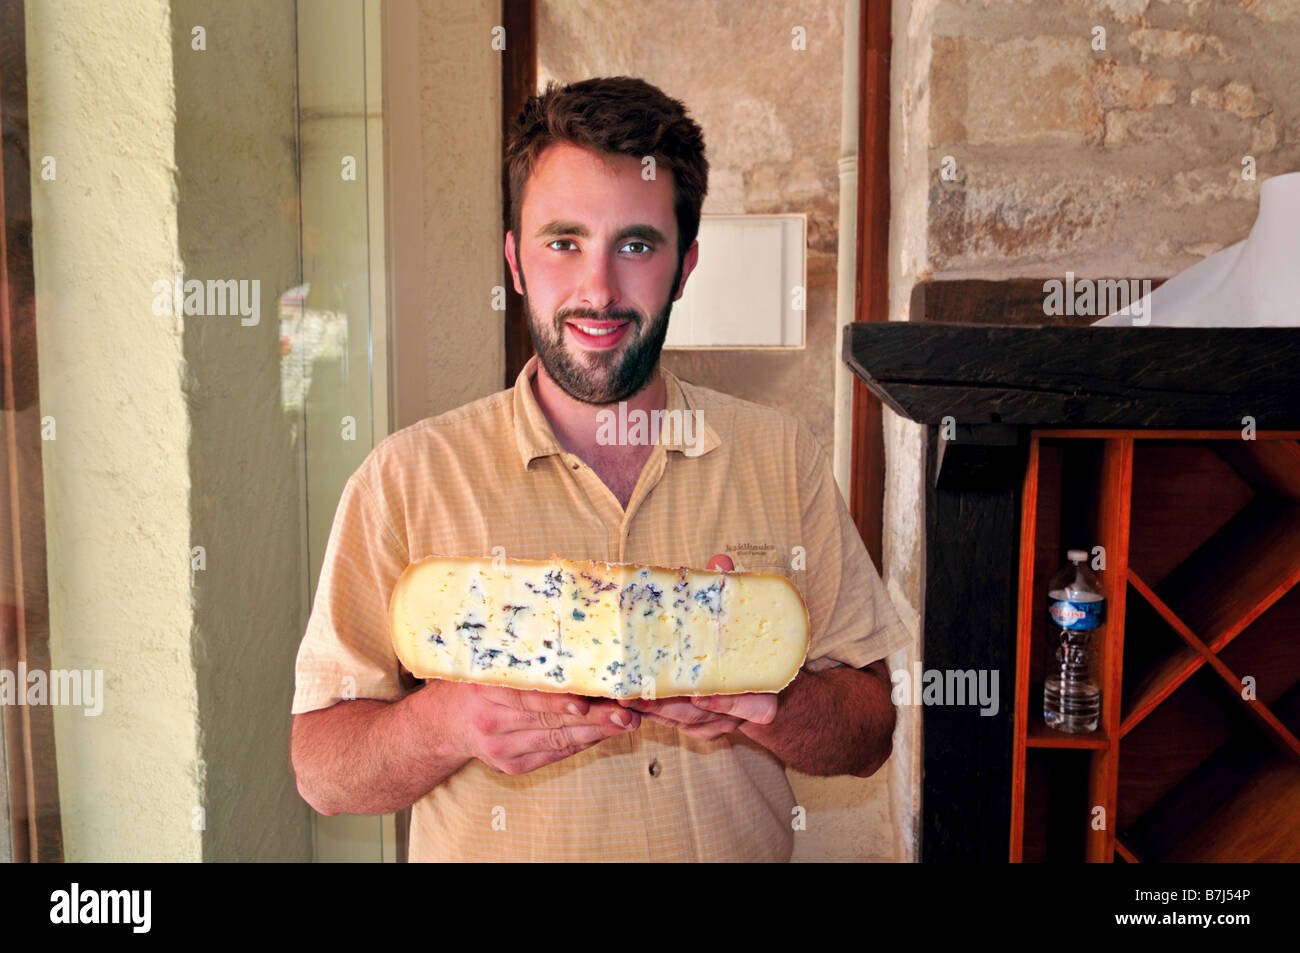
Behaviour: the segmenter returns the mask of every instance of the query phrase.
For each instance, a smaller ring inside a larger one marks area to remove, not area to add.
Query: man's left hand
[[[778,705],[778,695],[771,693],[746,693],[744,694],[669,698],[660,700],[635,697],[620,699],[618,704],[639,711],[645,718],[679,730],[688,735],[710,741],[747,723],[770,724],[775,717]]]

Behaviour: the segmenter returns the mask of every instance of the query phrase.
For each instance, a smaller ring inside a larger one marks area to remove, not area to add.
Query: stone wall
[[[1300,3],[1110,0],[1070,3],[949,1],[935,5],[930,72],[928,266],[937,275],[1020,276],[1072,272],[1142,277],[1169,276],[1244,236],[1255,218],[1260,182],[1267,176],[1300,168],[1300,93],[1295,80],[1300,56]],[[943,156],[956,161],[955,182],[942,178]],[[1255,178],[1242,177],[1253,161]]]

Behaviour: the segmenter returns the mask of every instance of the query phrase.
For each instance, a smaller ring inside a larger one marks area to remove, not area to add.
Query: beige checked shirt
[[[531,358],[513,387],[405,428],[380,442],[347,482],[337,509],[312,610],[296,663],[294,714],[330,707],[346,696],[396,701],[420,684],[401,668],[388,639],[387,606],[396,579],[410,562],[433,554],[472,556],[550,557],[704,568],[713,554],[728,553],[737,569],[782,572],[800,587],[809,609],[812,637],[806,668],[865,667],[908,640],[834,482],[827,456],[801,419],[679,379],[662,367],[669,409],[702,424],[697,430],[662,431],[625,510],[592,469],[559,444],[529,385],[539,359]],[[786,861],[793,851],[794,800],[782,761],[738,731],[704,742],[645,719],[640,727],[533,772],[510,777],[473,760],[413,805],[409,860]]]

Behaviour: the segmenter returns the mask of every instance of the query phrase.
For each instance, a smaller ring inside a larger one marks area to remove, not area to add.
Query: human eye
[[[633,240],[624,244],[621,250],[628,249],[632,246],[639,246],[641,250],[632,252],[635,256],[641,256],[649,253],[652,249],[648,243],[640,240]]]
[[[557,247],[555,246],[564,244],[571,245],[575,244],[572,239],[562,238],[558,238],[547,243],[547,247],[557,251],[566,251],[572,249]]]

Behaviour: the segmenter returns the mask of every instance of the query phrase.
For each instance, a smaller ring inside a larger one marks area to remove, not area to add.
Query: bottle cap
[[[1087,550],[1073,549],[1068,551],[1067,556],[1068,560],[1073,563],[1078,563],[1084,561],[1088,558],[1088,554]]]

